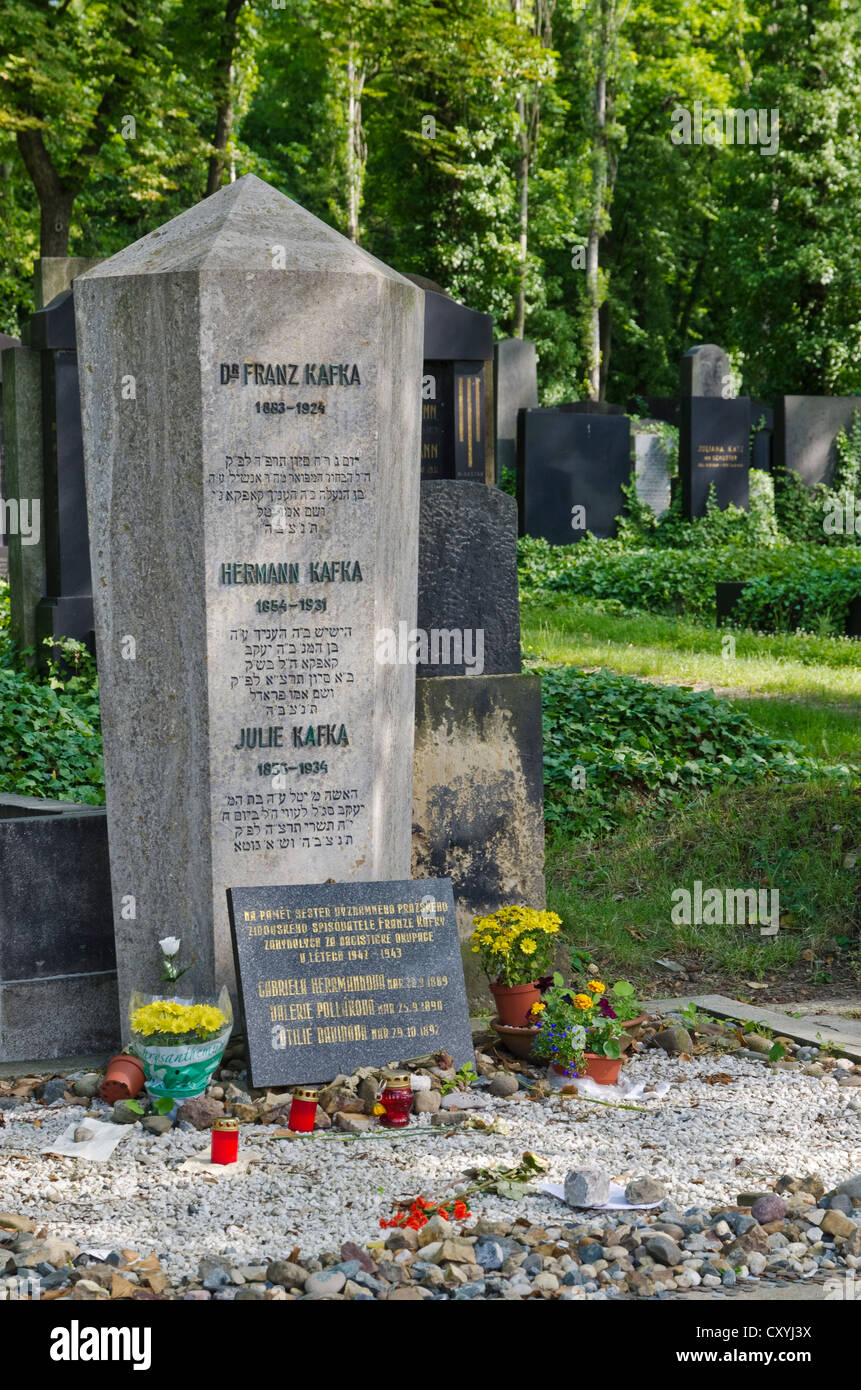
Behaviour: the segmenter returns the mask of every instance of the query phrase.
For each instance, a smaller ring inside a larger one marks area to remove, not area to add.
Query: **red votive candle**
[[[408,1125],[413,1098],[409,1073],[396,1073],[387,1078],[379,1101],[386,1112],[381,1118],[381,1125],[389,1127],[400,1127]]]
[[[299,1087],[294,1091],[289,1116],[288,1127],[292,1132],[306,1133],[313,1132],[319,1093],[315,1087]]]
[[[236,1162],[238,1157],[239,1127],[239,1120],[231,1117],[225,1117],[215,1121],[211,1133],[211,1160],[213,1164],[228,1165]]]

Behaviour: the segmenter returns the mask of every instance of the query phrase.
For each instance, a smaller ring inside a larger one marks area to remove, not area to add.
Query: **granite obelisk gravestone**
[[[415,667],[375,662],[375,631],[415,612],[417,542],[423,303],[419,289],[255,177],[247,175],[75,281],[90,531],[120,995],[156,986],[159,937],[182,936],[184,955],[196,958],[187,993],[234,979],[225,887],[409,877]]]

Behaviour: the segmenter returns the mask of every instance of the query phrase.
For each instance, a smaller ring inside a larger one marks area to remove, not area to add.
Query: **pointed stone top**
[[[257,271],[271,270],[336,272],[383,277],[409,284],[403,277],[258,177],[250,173],[233,182],[81,276],[77,282],[106,278],[182,272]]]

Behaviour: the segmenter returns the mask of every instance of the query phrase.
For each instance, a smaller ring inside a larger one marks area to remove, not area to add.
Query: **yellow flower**
[[[193,1032],[201,1034],[217,1032],[226,1022],[225,1016],[219,1008],[209,1005],[182,1005],[173,1000],[157,1000],[136,1010],[131,1019],[132,1029],[146,1038],[156,1034],[178,1035]]]
[[[603,994],[607,988],[601,981],[593,980],[588,983],[587,988],[594,994]]]
[[[545,1010],[546,1006],[543,1002],[536,1002],[532,1007],[530,1011],[531,1013],[536,1014],[540,1013],[541,1011]]]
[[[593,1001],[589,995],[582,993],[575,995],[573,1003],[579,1010],[586,1010],[592,1007]]]
[[[530,955],[534,953],[537,948],[536,943],[531,937],[525,937],[520,943],[520,948],[523,953]]]

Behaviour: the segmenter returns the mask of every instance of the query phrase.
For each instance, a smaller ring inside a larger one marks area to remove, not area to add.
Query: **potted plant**
[[[599,1084],[615,1084],[621,1066],[624,1028],[606,999],[607,988],[600,980],[590,980],[583,989],[565,986],[562,975],[555,973],[552,985],[532,1008],[532,1015],[539,1029],[532,1047],[534,1055],[548,1061],[559,1074],[570,1076],[589,1076]]]
[[[556,940],[562,921],[555,913],[512,904],[486,916],[474,918],[474,930],[470,939],[473,953],[479,954],[482,966],[488,977],[496,1005],[499,1021],[502,1025],[529,1026],[531,1006],[541,997],[538,977],[545,973],[552,961]]]
[[[179,1103],[203,1093],[223,1054],[232,1027],[232,1011],[228,993],[223,987],[217,999],[210,997],[181,999],[134,992],[130,1002],[130,1023],[133,1040],[133,1052],[143,1066],[148,1093],[155,1098],[168,1097]],[[170,986],[189,968],[179,968],[176,959],[180,943],[179,938],[166,938],[161,943],[165,968],[163,978]]]

